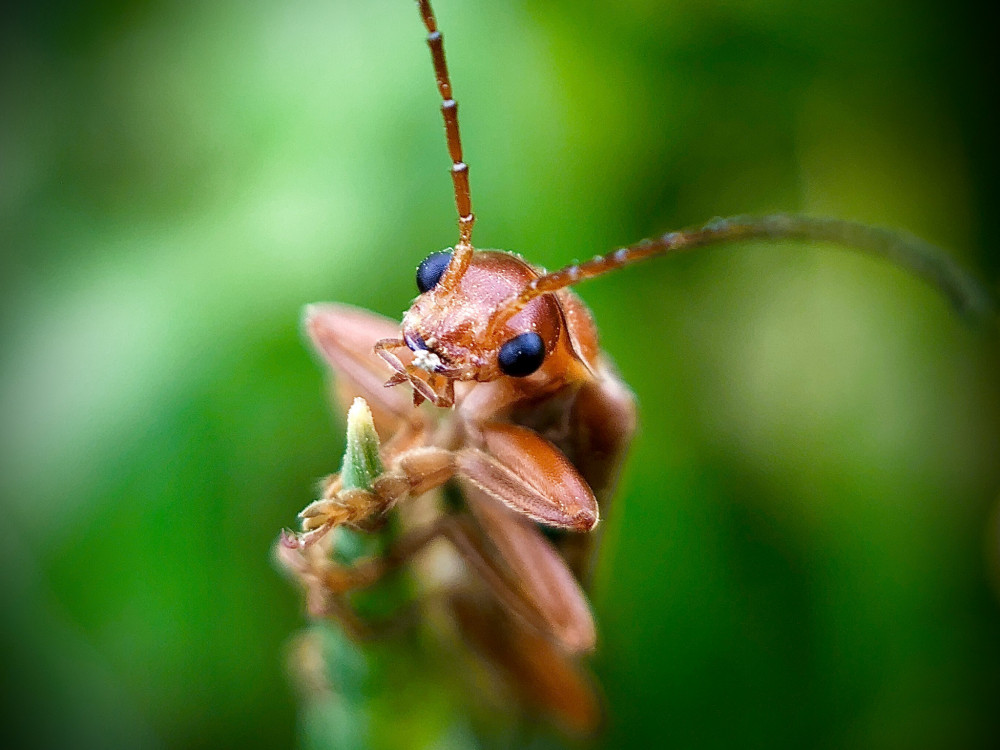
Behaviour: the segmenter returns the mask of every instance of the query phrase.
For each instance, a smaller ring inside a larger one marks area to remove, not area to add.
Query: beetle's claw
[[[384,383],[384,387],[392,387],[407,382],[408,378],[404,372],[396,372]]]

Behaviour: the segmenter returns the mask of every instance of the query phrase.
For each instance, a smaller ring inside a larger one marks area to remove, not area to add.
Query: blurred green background
[[[299,594],[273,568],[268,547],[311,496],[313,480],[338,466],[344,423],[326,404],[322,371],[301,341],[298,316],[304,303],[339,299],[397,318],[414,294],[415,264],[457,238],[438,103],[418,15],[412,0],[40,3],[8,8],[0,37],[0,406],[2,410],[0,635],[5,735],[31,747],[285,747],[297,742],[296,698],[286,673],[287,642],[304,621]],[[724,248],[631,269],[581,287],[612,354],[640,402],[641,424],[606,531],[594,598],[602,638],[595,665],[611,707],[606,747],[991,747],[1000,737],[1000,515],[1000,358],[996,341],[965,328],[933,291],[887,265],[835,249],[787,244]],[[456,86],[477,214],[476,245],[512,249],[549,268],[718,214],[794,210],[904,228],[946,247],[997,289],[996,42],[976,3],[849,0],[730,2],[663,0],[435,1]]]

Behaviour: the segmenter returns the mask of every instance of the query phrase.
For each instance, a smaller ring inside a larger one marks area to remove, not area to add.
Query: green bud
[[[371,490],[375,481],[384,471],[379,452],[380,442],[370,409],[363,398],[359,397],[354,400],[347,417],[347,445],[342,465],[341,478],[344,489],[358,489]]]

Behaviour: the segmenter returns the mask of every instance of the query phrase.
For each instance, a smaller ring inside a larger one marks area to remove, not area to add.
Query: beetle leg
[[[327,597],[372,584],[389,568],[410,558],[434,535],[448,538],[480,580],[513,612],[569,653],[591,650],[596,633],[585,595],[558,552],[530,521],[583,531],[591,529],[597,521],[597,505],[589,488],[569,462],[552,444],[526,428],[503,424],[487,424],[480,430],[482,448],[464,448],[456,452],[429,446],[407,447],[391,458],[384,455],[387,471],[376,479],[371,490],[344,490],[337,476],[328,480],[322,497],[303,511],[303,536],[283,538],[281,558],[307,586],[311,611],[323,611]],[[355,570],[334,565],[330,560],[331,530],[342,523],[356,525],[378,519],[405,495],[417,496],[440,486],[457,473],[461,476],[478,530],[469,519],[450,519],[416,545],[411,539],[385,558]]]
[[[435,372],[429,372],[413,364],[406,364],[392,352],[396,350],[406,352],[406,356],[410,356],[410,349],[403,339],[395,338],[387,338],[376,341],[373,352],[394,370],[394,374],[383,384],[387,388],[409,382],[413,389],[413,406],[419,406],[425,399],[439,407],[448,408],[454,405],[454,384],[452,380]]]
[[[283,534],[277,548],[277,554],[282,563],[298,577],[307,592],[308,609],[315,616],[329,615],[344,621],[353,633],[360,633],[358,618],[349,616],[353,613],[343,596],[352,591],[371,586],[388,573],[407,563],[430,543],[440,538],[450,543],[476,576],[507,609],[546,633],[551,630],[547,623],[550,618],[534,598],[526,597],[518,581],[498,559],[496,552],[484,540],[482,534],[470,518],[451,515],[442,517],[395,540],[384,555],[361,560],[350,566],[338,564],[332,558],[332,535],[324,536],[317,544],[303,545]]]
[[[443,539],[449,542],[468,566],[476,579],[484,582],[495,597],[508,610],[547,634],[552,630],[548,625],[548,615],[536,601],[537,597],[526,597],[520,581],[512,576],[510,567],[499,559],[495,548],[489,544],[478,527],[469,518],[456,515],[441,516],[433,522],[406,534],[395,541],[383,556],[363,561],[349,568],[340,567],[327,573],[324,583],[327,590],[334,594],[342,594],[354,589],[371,585],[383,576],[407,563],[435,540]]]
[[[283,542],[286,547],[310,547],[336,527],[347,524],[363,525],[379,518],[405,496],[422,494],[441,485],[453,476],[455,470],[452,451],[428,446],[410,447],[424,438],[424,433],[402,435],[400,440],[391,441],[400,452],[392,457],[392,451],[383,449],[383,459],[389,468],[375,479],[371,489],[343,489],[339,475],[332,475],[324,481],[321,497],[309,505],[299,514],[302,521],[302,534],[285,536]]]
[[[336,480],[330,481],[322,498],[305,510],[304,531],[310,532],[347,523],[357,523],[385,512],[405,495],[418,495],[440,486],[457,472],[475,487],[530,519],[550,526],[580,531],[591,531],[598,522],[598,505],[591,489],[565,456],[554,446],[529,429],[509,424],[496,423],[482,426],[479,433],[483,448],[463,448],[455,452],[433,447],[410,448],[387,462],[391,468],[376,480],[372,490],[342,490]]]
[[[402,471],[379,478],[372,492],[354,490],[342,492],[341,497],[318,501],[303,511],[305,534],[297,537],[283,536],[277,552],[283,563],[299,577],[308,592],[309,610],[315,614],[326,614],[329,598],[372,585],[389,571],[409,561],[430,542],[440,537],[448,540],[476,576],[508,610],[571,653],[583,652],[594,648],[595,628],[585,595],[557,551],[529,520],[509,510],[473,486],[464,487],[476,524],[468,517],[446,516],[397,540],[384,556],[370,559],[349,567],[336,564],[331,558],[333,535],[327,533],[337,525],[367,518],[366,514],[379,514],[407,492],[418,495],[442,483],[451,473],[447,452],[432,448],[410,451],[397,461]]]
[[[550,526],[578,531],[591,531],[599,521],[598,504],[591,489],[566,457],[552,444],[530,429],[510,424],[492,423],[478,427],[482,448],[464,448],[455,453],[458,472],[479,489],[531,520]]]
[[[326,614],[331,599],[348,591],[371,585],[384,573],[385,562],[376,560],[364,566],[344,567],[331,560],[335,535],[329,532],[343,524],[362,525],[376,521],[399,500],[407,494],[421,494],[444,483],[454,473],[452,452],[432,447],[419,447],[407,449],[389,461],[390,469],[375,479],[371,490],[357,489],[343,490],[338,474],[326,480],[323,496],[302,511],[302,533],[296,535],[283,531],[275,552],[279,561],[299,579],[306,591],[308,610],[315,615]]]

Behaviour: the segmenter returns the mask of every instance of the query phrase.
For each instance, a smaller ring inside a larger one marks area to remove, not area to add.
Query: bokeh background
[[[298,592],[274,570],[268,547],[311,496],[313,480],[338,466],[343,420],[327,408],[322,371],[301,340],[298,315],[306,302],[340,299],[396,318],[412,298],[415,264],[456,237],[447,159],[424,35],[411,0],[106,1],[9,5],[0,34],[0,497],[0,659],[5,736],[26,747],[287,747],[302,740],[296,700],[285,667],[289,637],[304,624]],[[636,267],[580,288],[641,408],[641,424],[606,531],[594,597],[602,638],[594,664],[610,705],[606,747],[991,747],[1000,737],[1000,406],[998,342],[964,326],[932,290],[886,264],[825,247],[752,244]],[[789,209],[903,228],[940,244],[997,289],[996,38],[976,3],[855,0],[716,2],[701,0],[435,1],[456,86],[477,214],[476,245],[516,250],[549,268],[716,215]],[[408,704],[412,714],[448,711],[440,699]]]

